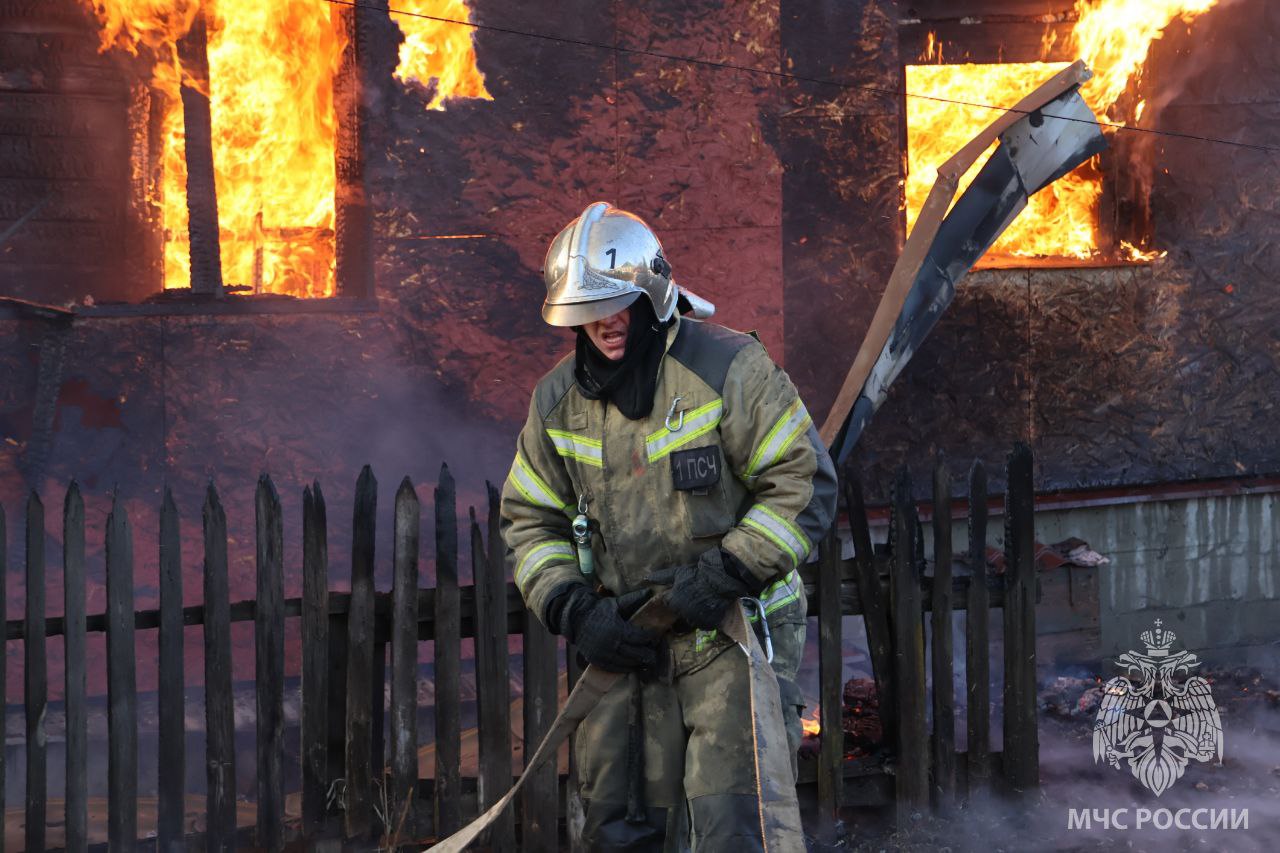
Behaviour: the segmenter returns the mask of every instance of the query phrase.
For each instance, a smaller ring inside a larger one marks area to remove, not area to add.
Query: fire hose
[[[599,702],[626,674],[605,671],[595,666],[588,666],[571,691],[564,706],[511,789],[467,826],[430,848],[435,853],[461,853],[481,835],[511,803],[531,775],[547,761],[553,759],[559,747]],[[771,729],[779,731],[783,725],[775,678],[754,632],[748,623],[743,607],[730,607],[720,629],[747,657],[750,669],[753,734]],[[757,775],[761,828],[766,837],[775,831],[798,831],[800,818],[793,786],[770,784],[775,780],[790,778],[789,760],[782,754],[780,766],[765,766]],[[643,606],[630,621],[635,626],[659,634],[668,632],[678,617],[666,605],[664,596],[660,594]],[[777,749],[761,749],[762,740],[757,736],[757,753],[763,753],[765,762],[777,760],[780,754]]]

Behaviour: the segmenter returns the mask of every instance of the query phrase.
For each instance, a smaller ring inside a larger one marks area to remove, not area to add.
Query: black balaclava
[[[652,412],[659,365],[665,350],[666,331],[675,318],[662,322],[658,321],[649,299],[643,295],[629,306],[630,318],[624,354],[620,361],[611,361],[597,349],[581,326],[575,327],[577,337],[574,375],[579,389],[589,399],[600,399],[612,402],[626,418],[636,420],[646,417]]]

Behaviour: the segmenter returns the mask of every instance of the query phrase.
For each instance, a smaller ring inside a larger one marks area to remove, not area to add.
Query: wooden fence
[[[44,850],[50,817],[64,825],[66,850],[89,846],[85,632],[106,632],[108,699],[108,841],[111,849],[280,848],[291,843],[314,849],[419,843],[450,832],[502,795],[513,780],[509,635],[523,635],[523,730],[530,754],[557,714],[560,663],[558,642],[526,611],[508,573],[498,528],[497,489],[488,485],[488,516],[483,526],[471,509],[468,534],[474,585],[459,587],[455,487],[446,466],[434,494],[435,588],[419,587],[420,502],[407,477],[395,495],[391,593],[374,590],[376,481],[366,466],[357,482],[353,521],[350,593],[330,592],[325,501],[318,484],[303,490],[302,598],[283,598],[283,527],[280,501],[271,480],[262,476],[256,490],[256,595],[251,601],[229,601],[227,519],[211,484],[202,509],[204,604],[183,608],[178,509],[167,489],[160,509],[159,610],[135,611],[131,525],[121,502],[114,502],[105,533],[107,612],[85,614],[85,514],[77,484],[67,489],[63,514],[64,617],[45,617],[44,505],[34,492],[27,501],[25,524],[26,617],[6,623],[6,640],[23,640],[26,732],[25,850]],[[843,485],[857,555],[844,561],[834,532],[821,544],[819,561],[801,569],[819,625],[822,730],[821,755],[800,774],[817,780],[818,831],[830,834],[856,786],[887,782],[902,814],[948,804],[956,795],[956,760],[971,788],[998,765],[1013,789],[1036,785],[1031,454],[1021,446],[1009,458],[1010,493],[1005,506],[1007,570],[1001,578],[985,575],[986,478],[975,464],[970,485],[969,577],[951,578],[950,487],[942,465],[934,479],[935,573],[925,578],[921,530],[905,472],[895,484],[889,550],[875,554],[860,489],[853,479]],[[868,770],[845,758],[841,722],[842,615],[863,614],[887,738],[897,755],[894,774]],[[237,827],[231,624],[255,624],[256,821]],[[138,839],[138,716],[134,632],[156,630],[159,665],[157,838]],[[185,753],[183,628],[203,625],[207,787],[203,834],[184,833],[185,791]],[[567,780],[548,765],[527,786],[517,808],[496,825],[486,842],[497,850],[561,850],[566,785],[573,786],[573,763]],[[65,637],[66,815],[47,814],[47,636]],[[301,617],[300,819],[286,820],[284,709],[286,617]],[[1005,607],[1004,760],[989,751],[987,609]],[[435,778],[418,779],[417,685],[419,640],[434,640]],[[950,614],[968,608],[968,708],[968,752],[956,757]],[[462,778],[461,640],[474,637],[479,758],[477,779]],[[926,729],[923,613],[932,620],[933,709],[933,733]],[[7,577],[4,514],[0,508],[0,573]],[[572,652],[566,662],[570,684],[578,673]],[[384,716],[383,696],[390,679],[390,708]],[[0,764],[0,810],[5,802]],[[6,683],[0,654],[0,692]]]
[[[1004,517],[1005,572],[988,575],[986,562],[988,507],[986,472],[978,461],[970,469],[968,488],[968,543],[961,562],[968,572],[953,578],[951,481],[941,460],[934,467],[932,513],[933,573],[927,576],[921,524],[907,471],[901,469],[892,488],[887,549],[881,554],[873,548],[866,509],[856,476],[842,481],[854,551],[853,560],[842,560],[834,532],[821,544],[809,611],[819,619],[820,731],[842,733],[842,616],[862,615],[877,691],[884,738],[892,754],[887,766],[844,758],[844,737],[821,738],[817,767],[817,836],[835,837],[841,807],[893,800],[899,825],[909,826],[913,815],[932,810],[946,815],[959,798],[986,787],[1010,794],[1034,789],[1039,785],[1035,653],[1038,586],[1034,572],[1034,496],[1032,451],[1019,443],[1008,458]],[[991,641],[988,626],[990,609],[1003,610],[1003,751],[991,752]],[[965,610],[965,668],[966,750],[956,752],[953,621],[955,610]],[[925,618],[930,624],[928,649],[931,680],[926,676]]]

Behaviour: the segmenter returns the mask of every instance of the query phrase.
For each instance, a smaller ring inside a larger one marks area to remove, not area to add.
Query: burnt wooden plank
[[[301,619],[302,644],[301,755],[303,839],[312,838],[322,829],[329,781],[327,755],[329,668],[329,644],[327,527],[325,503],[319,483],[315,482],[303,492],[303,599]]]
[[[933,785],[937,806],[945,813],[953,802],[955,787],[955,744],[954,740],[955,706],[953,675],[952,603],[952,557],[951,480],[944,460],[940,457],[935,466],[933,481],[933,527],[934,569],[931,617],[931,656],[933,687],[933,729],[931,742],[933,758]]]
[[[178,511],[170,489],[166,486],[162,499],[159,542],[160,570],[159,692],[158,701],[159,714],[157,849],[163,851],[186,849],[183,840],[183,820],[185,809],[184,643],[182,614],[183,604],[180,533]]]
[[[3,506],[0,506],[0,582],[0,614],[7,613],[8,566],[7,561],[7,522]],[[7,644],[0,640],[0,707],[7,707]],[[0,815],[6,814],[6,799],[5,782],[7,770],[6,749],[0,749]],[[4,833],[0,831],[0,853],[3,853],[5,845]]]
[[[190,263],[190,282],[193,292],[220,295],[223,285],[220,250],[217,197],[211,138],[210,104],[208,95],[209,71],[207,45],[207,24],[205,14],[202,10],[195,15],[188,33],[178,41],[178,54],[183,66],[183,84],[180,88],[185,130],[185,157],[187,168],[187,203],[189,215]]]
[[[819,630],[820,731],[821,735],[817,781],[820,838],[834,843],[843,784],[842,764],[844,751],[843,710],[843,693],[842,616],[840,604],[840,543],[834,526],[821,543],[818,568]]]
[[[975,459],[969,476],[968,561],[971,581],[967,589],[968,606],[966,618],[966,680],[967,754],[966,758],[968,787],[970,793],[986,782],[990,774],[990,675],[988,618],[989,614],[989,600],[985,554],[987,530],[987,476],[981,461]]]
[[[1070,47],[1073,24],[1065,21],[1047,22],[1040,20],[1008,20],[987,22],[977,25],[961,20],[958,15],[950,20],[913,23],[899,27],[898,49],[904,65],[977,63],[983,64],[1034,62],[1069,62],[1075,59]],[[1045,38],[1054,38],[1046,54]]]
[[[1068,20],[1075,20],[1074,5],[1070,0],[912,0],[907,6],[912,17],[928,22],[968,19],[973,23],[981,23],[989,19],[1001,20],[1016,18],[1035,20],[1062,17]]]
[[[73,481],[68,488],[64,501],[63,544],[65,635],[65,736],[66,745],[65,848],[69,851],[84,850],[87,844],[87,751],[85,585],[85,515],[83,499],[77,483]],[[0,578],[4,575],[0,561]],[[0,534],[0,550],[4,547]],[[0,613],[4,601],[0,598]]]
[[[283,695],[284,679],[283,528],[280,500],[272,481],[263,473],[258,482],[255,497],[256,558],[255,671],[255,695],[257,750],[257,845],[270,850],[283,846],[284,794],[283,778],[284,722]]]
[[[896,735],[896,704],[894,695],[892,641],[888,602],[879,578],[860,479],[851,466],[844,476],[846,505],[855,551],[855,578],[880,707],[884,743],[893,743]]]
[[[436,591],[434,603],[435,627],[433,654],[433,668],[435,679],[435,732],[436,754],[434,802],[434,829],[437,837],[444,837],[460,828],[460,774],[461,752],[460,713],[460,607],[458,583],[458,544],[455,483],[446,465],[442,465],[438,484],[434,492]]]
[[[526,610],[523,640],[523,723],[524,755],[526,764],[550,728],[557,712],[558,646],[556,637],[548,631],[530,610]],[[558,849],[559,790],[557,765],[553,760],[540,767],[528,781],[522,794],[522,850],[552,853]]]
[[[863,616],[863,603],[856,584],[857,562],[852,559],[841,561],[841,604],[845,615]],[[515,584],[509,581],[505,585],[506,631],[510,634],[522,634],[525,605]],[[436,589],[418,590],[419,624],[419,640],[435,639],[435,611]],[[374,593],[375,641],[388,642],[390,637],[391,596],[390,591]],[[473,637],[475,632],[474,605],[474,588],[470,585],[459,588],[460,633],[462,638]],[[232,623],[255,621],[257,611],[257,601],[250,599],[229,603],[228,620]],[[330,618],[345,620],[350,606],[350,593],[331,591],[328,597]],[[135,630],[159,629],[160,609],[156,608],[134,612]],[[208,612],[203,604],[186,605],[182,610],[183,626],[204,626]],[[968,576],[953,577],[953,610],[967,609]],[[987,583],[992,608],[1002,607],[1003,597],[1002,577],[989,575]],[[87,633],[104,633],[107,627],[106,612],[87,614],[85,621]],[[5,621],[4,636],[8,641],[21,640],[24,636],[24,621],[20,618]],[[798,569],[807,590],[817,592],[817,566],[805,564]],[[46,617],[46,636],[62,636],[65,632],[65,618],[59,615]],[[303,610],[303,597],[284,599],[283,610],[286,618],[300,617]],[[932,577],[922,580],[923,606],[925,610],[931,609]],[[877,565],[883,579],[888,577],[888,560],[881,556]],[[817,616],[817,605],[812,603],[809,616]],[[888,598],[881,580],[881,599]]]
[[[394,510],[392,638],[391,645],[391,709],[390,713],[391,749],[391,826],[388,831],[392,838],[412,837],[416,835],[410,816],[418,772],[417,741],[418,600],[417,595],[419,571],[418,561],[421,517],[419,499],[409,478],[405,477],[396,493]]]
[[[112,509],[107,521],[106,540],[106,592],[108,603],[108,627],[106,635],[108,678],[108,839],[111,849],[134,849],[137,837],[137,792],[138,758],[135,633],[133,615],[133,564],[131,528],[124,505],[118,494],[113,497]]]
[[[386,757],[385,731],[387,707],[387,668],[388,638],[391,625],[390,613],[384,608],[379,606],[378,597],[375,593],[374,639],[370,681],[368,689],[368,700],[371,711],[370,720],[370,739],[371,773],[375,783],[375,790],[380,798],[385,785]]]
[[[505,595],[508,634],[522,632],[524,605],[515,583],[506,583]],[[420,640],[431,640],[434,635],[434,609],[435,589],[423,589],[418,592],[421,616],[419,632]],[[390,637],[388,622],[391,610],[391,593],[374,593],[374,608],[379,617],[376,636],[384,642]],[[460,589],[462,616],[460,622],[463,637],[474,636],[474,587],[467,586]],[[254,599],[229,603],[228,617],[230,622],[255,621],[258,606]],[[135,630],[159,629],[160,612],[158,608],[138,611],[134,615]],[[350,593],[332,592],[329,597],[329,611],[331,616],[345,617],[350,608]],[[205,624],[207,611],[203,604],[183,607],[183,624],[189,626]],[[105,632],[107,625],[106,612],[87,615],[86,626],[88,632]],[[21,640],[24,636],[23,619],[13,619],[5,623],[5,637],[9,640]],[[64,632],[65,620],[61,615],[46,618],[46,636],[61,636]],[[285,617],[299,617],[302,611],[301,597],[284,600]]]
[[[204,641],[204,665],[206,720],[206,767],[207,773],[206,840],[207,850],[234,851],[236,843],[235,757],[229,590],[227,559],[227,531],[225,514],[214,486],[209,483],[202,511],[204,561],[203,566],[203,593],[205,602]]]
[[[372,715],[370,696],[374,662],[374,561],[377,484],[370,467],[365,465],[357,481],[353,518],[351,597],[348,619],[346,702],[346,738],[345,763],[346,797],[345,827],[347,837],[361,839],[369,838],[374,831],[373,798]]]
[[[582,840],[582,831],[584,819],[583,806],[579,791],[578,760],[574,746],[574,738],[569,738],[568,772],[566,786],[565,820],[571,853],[584,853],[586,847]],[[566,642],[566,673],[567,689],[571,692],[584,671],[584,662],[574,647]]]
[[[476,657],[477,704],[479,726],[479,789],[481,808],[486,809],[500,798],[512,782],[507,638],[505,631],[481,629],[475,639]],[[485,541],[472,509],[471,516],[471,537],[477,626],[496,626],[501,624],[503,616],[500,601],[503,572],[502,561],[494,561],[494,489],[487,483],[490,500],[489,548],[486,554]],[[512,849],[514,838],[514,822],[510,809],[489,830],[489,843],[496,849]]]
[[[487,558],[485,562],[488,588],[493,592],[492,600],[484,602],[490,618],[477,622],[477,636],[486,636],[496,642],[491,668],[491,683],[495,689],[496,704],[493,709],[500,726],[494,733],[492,744],[506,757],[505,761],[495,760],[494,769],[501,763],[503,781],[495,795],[500,798],[513,781],[511,769],[512,737],[509,643],[505,635],[520,632],[486,630],[487,626],[502,624],[505,590],[512,579],[506,565],[507,548],[501,534],[500,493],[496,486],[486,480],[486,489],[488,500],[487,523]],[[509,849],[515,847],[515,808],[509,808],[495,824],[492,840],[498,849]]]
[[[1025,444],[1017,443],[1009,456],[1005,513],[1006,591],[1004,610],[1005,677],[1004,688],[1004,734],[1003,747],[1005,779],[1014,790],[1025,791],[1038,787],[1038,734],[1036,724],[1035,612],[1034,517],[1033,453]]]
[[[926,693],[917,530],[919,524],[911,494],[911,480],[905,465],[897,475],[893,489],[893,508],[891,526],[891,599],[894,639],[895,683],[899,724],[898,739],[898,763],[896,775],[896,815],[899,827],[910,826],[913,814],[924,811],[929,801],[928,777],[929,760],[926,720]]]
[[[335,24],[346,36],[346,43],[335,79],[333,89],[337,136],[335,147],[335,244],[336,288],[344,296],[368,297],[373,295],[374,273],[373,220],[366,177],[366,137],[369,120],[367,89],[370,85],[370,56],[379,48],[372,40],[380,10],[373,7],[333,5],[330,11]]]
[[[25,849],[31,851],[45,849],[47,794],[47,735],[45,729],[45,719],[47,711],[47,667],[45,625],[46,584],[44,508],[39,496],[32,490],[27,501],[25,540],[25,619],[28,632],[24,642],[24,684],[26,768],[25,779]]]
[[[165,164],[164,152],[168,142],[164,132],[171,96],[157,88],[134,87],[133,93],[139,114],[145,111],[145,153],[133,174],[129,208],[133,231],[128,243],[136,248],[136,275],[141,285],[141,292],[158,292],[163,289],[165,236],[162,207],[153,201],[162,196]]]
[[[376,301],[352,297],[336,297],[262,301],[251,299],[216,302],[199,296],[187,298],[174,297],[151,303],[130,304],[104,303],[77,308],[77,317],[112,318],[199,316],[310,315],[319,314],[330,316],[336,314],[348,315],[373,313],[378,310]],[[100,271],[94,267],[88,269],[96,274]],[[87,274],[77,270],[77,275]]]
[[[337,594],[330,593],[331,607],[328,630],[329,686],[327,708],[327,732],[326,739],[328,776],[341,780],[334,792],[341,792],[346,783],[344,777],[346,762],[346,727],[348,651],[348,620],[346,607],[339,613],[333,612],[333,600]],[[346,827],[343,813],[334,808],[326,814],[325,836],[341,836]],[[330,790],[326,788],[326,805]]]

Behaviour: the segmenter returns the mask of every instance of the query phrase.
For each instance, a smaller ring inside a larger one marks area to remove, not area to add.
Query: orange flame
[[[1089,256],[1096,244],[1096,204],[1101,192],[1100,177],[1093,166],[1085,166],[1087,177],[1076,171],[1031,197],[1027,209],[1016,219],[992,248],[993,254]],[[914,225],[915,218],[936,179],[936,168],[975,136],[998,115],[997,111],[920,98],[907,98],[907,113],[909,170],[906,185],[908,228]],[[1028,63],[907,66],[906,91],[947,99],[975,102],[996,98],[998,103],[1013,102],[1064,67],[1065,63]],[[960,180],[961,193],[977,173],[977,165]]]
[[[1094,3],[1078,0],[1075,8],[1078,19],[1071,36],[1071,49],[1089,64],[1096,76],[1081,88],[1086,101],[1098,111],[1105,112],[1120,99],[1132,80],[1139,78],[1152,42],[1161,38],[1166,27],[1177,18],[1189,24],[1197,17],[1215,6],[1219,0],[1104,0]]]
[[[1071,33],[1070,49],[1086,61],[1096,76],[1081,88],[1083,96],[1094,112],[1117,124],[1124,122],[1108,113],[1132,83],[1140,76],[1150,45],[1174,19],[1188,22],[1217,4],[1217,0],[1076,0],[1077,22]],[[1087,258],[1098,253],[1097,222],[1103,183],[1096,158],[1031,198],[1028,207],[992,247],[993,254]],[[935,180],[936,168],[998,116],[995,110],[911,97],[907,98],[908,174],[905,186],[908,228],[912,226]],[[1035,61],[1031,63],[941,65],[937,64],[907,66],[906,86],[908,94],[1009,106],[1067,64]],[[931,33],[922,61],[942,63],[941,50]],[[1129,258],[1146,260],[1158,256],[1125,244],[1120,248]],[[961,192],[976,175],[981,162],[960,181]],[[1144,103],[1135,105],[1132,119],[1140,119]],[[1045,54],[1053,44],[1045,39]]]
[[[399,63],[394,75],[401,81],[414,80],[426,86],[435,79],[435,92],[427,107],[431,109],[442,109],[446,98],[459,97],[493,100],[477,67],[472,29],[459,24],[406,14],[396,16],[397,23],[405,37],[399,52]],[[401,11],[457,21],[470,21],[469,12],[463,0],[402,0],[394,5]]]
[[[333,104],[334,83],[348,39],[332,6],[322,0],[89,0],[101,27],[101,46],[137,53],[143,45],[158,57],[151,86],[167,100],[160,207],[166,236],[164,270],[165,288],[190,286],[184,125],[179,90],[183,75],[175,45],[188,33],[197,14],[204,13],[208,22],[209,91],[224,284],[307,297],[331,296],[334,292],[335,149],[338,129]],[[400,65],[420,69],[409,75],[423,80],[426,73],[438,79],[433,107],[450,97],[488,97],[477,69],[468,28],[425,21],[437,28],[424,30],[403,16],[397,21],[411,33],[401,51]],[[412,0],[406,9],[466,20],[463,0]]]
[[[802,717],[801,722],[803,730],[803,736],[808,737],[820,735],[821,727],[819,719],[819,710],[815,708],[810,716]]]

